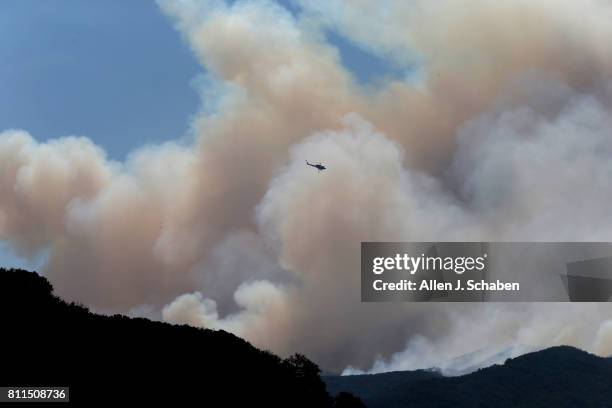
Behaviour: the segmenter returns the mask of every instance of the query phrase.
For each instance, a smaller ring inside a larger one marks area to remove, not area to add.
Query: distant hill
[[[422,407],[612,407],[612,359],[601,358],[572,347],[559,346],[528,354],[508,360],[505,364],[493,366],[459,377],[445,377],[433,371],[405,371],[368,375],[344,376],[323,376],[332,395],[344,390],[360,397],[369,408]]]
[[[598,357],[571,347],[556,347],[510,359],[503,366],[493,366],[459,377],[445,377],[435,371],[423,370],[352,376],[320,376],[318,367],[303,356],[295,355],[284,360],[268,352],[260,350],[232,334],[121,316],[102,316],[93,314],[80,305],[66,303],[53,295],[51,285],[44,277],[25,271],[0,269],[0,386],[71,386],[70,400],[81,405],[125,403],[183,405],[188,401],[201,406],[331,407],[338,408],[363,406],[357,396],[369,407],[612,407],[612,360]]]
[[[80,305],[66,303],[52,294],[52,287],[44,277],[25,271],[0,269],[0,386],[70,386],[70,400],[84,405],[131,403],[177,403],[190,401],[202,406],[229,406],[342,407],[361,406],[359,400],[345,393],[334,400],[330,398],[320,377],[318,367],[303,356],[295,355],[284,360],[268,352],[257,349],[245,341],[229,333],[168,324],[139,318],[94,315]]]

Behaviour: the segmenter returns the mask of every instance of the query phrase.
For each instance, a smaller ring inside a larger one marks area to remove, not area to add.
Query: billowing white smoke
[[[350,2],[304,1],[299,19],[272,1],[234,2],[182,0],[160,2],[207,71],[207,88],[202,90],[206,107],[192,124],[197,136],[190,144],[170,143],[138,149],[123,163],[111,162],[89,139],[68,137],[41,144],[24,132],[8,130],[0,134],[0,237],[26,257],[46,250],[50,257],[43,271],[61,296],[103,311],[143,314],[166,321],[227,330],[281,354],[303,351],[326,369],[342,370],[349,365],[374,371],[438,366],[451,371],[547,345],[570,344],[601,354],[612,353],[612,308],[604,304],[366,304],[359,301],[359,250],[361,241],[510,240],[612,240],[612,160],[612,51],[607,40],[612,37],[612,3],[603,0],[425,1]],[[423,76],[421,84],[391,78],[367,89],[355,83],[322,32],[332,29],[402,68],[418,61]],[[305,160],[324,162],[329,169],[320,174],[304,165]],[[469,362],[455,358],[470,353]]]

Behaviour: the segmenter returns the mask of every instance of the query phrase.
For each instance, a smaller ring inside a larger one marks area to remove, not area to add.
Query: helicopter
[[[306,162],[307,165],[315,168],[319,170],[319,171],[326,170],[326,167],[319,163],[317,164],[312,164],[307,161]]]

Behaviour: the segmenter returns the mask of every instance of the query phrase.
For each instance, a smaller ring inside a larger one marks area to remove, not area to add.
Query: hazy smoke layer
[[[452,359],[470,352],[475,364],[533,348],[568,343],[604,355],[612,353],[612,308],[605,304],[362,304],[359,300],[359,245],[361,241],[501,240],[612,240],[612,47],[612,2],[602,0],[429,1],[425,0],[370,2],[303,1],[298,18],[274,3],[263,1],[226,3],[183,0],[160,2],[161,9],[172,19],[207,71],[202,91],[204,107],[192,125],[196,136],[191,144],[168,143],[135,151],[125,163],[111,162],[89,139],[69,137],[39,144],[25,132],[8,130],[0,134],[0,236],[26,257],[48,250],[49,258],[44,270],[60,295],[103,311],[142,314],[172,322],[229,330],[278,353],[304,352],[327,369],[404,369],[437,365],[452,371]],[[370,86],[359,85],[341,64],[338,51],[324,39],[330,29],[406,71],[406,80],[388,78]],[[329,170],[320,174],[304,165],[305,160],[325,163]]]

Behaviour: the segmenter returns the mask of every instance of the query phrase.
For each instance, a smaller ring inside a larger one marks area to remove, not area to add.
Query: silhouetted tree
[[[306,394],[301,397],[309,402],[305,405],[312,406],[323,407],[331,405],[331,398],[327,393],[325,384],[319,376],[320,370],[318,366],[303,355],[299,354],[295,354],[283,360],[283,366],[291,373],[290,375],[295,379],[298,390],[303,390]]]

